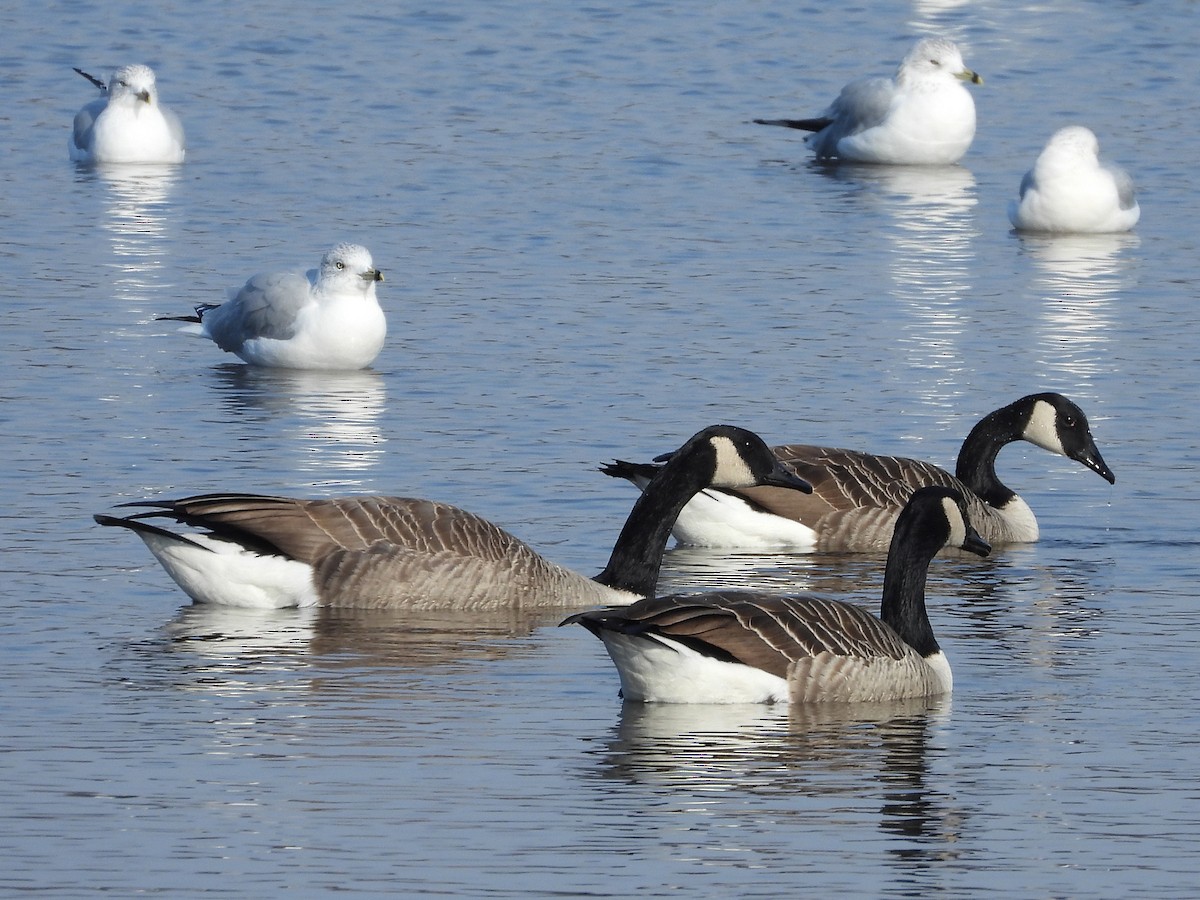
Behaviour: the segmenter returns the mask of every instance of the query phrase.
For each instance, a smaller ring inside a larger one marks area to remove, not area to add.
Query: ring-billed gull
[[[957,44],[943,37],[926,37],[917,42],[901,63],[894,78],[862,78],[849,83],[821,116],[809,119],[754,120],[757,124],[776,125],[814,132],[805,139],[820,159],[837,159],[868,163],[903,165],[956,163],[974,140],[976,121],[974,101],[962,82],[982,84],[982,77],[966,67]]]
[[[1135,198],[1132,178],[1120,168],[1099,161],[1099,141],[1091,130],[1082,126],[1068,126],[1056,131],[1022,180],[1018,199],[1009,202],[1008,215],[1015,228],[1024,231],[1075,233],[1107,233],[1129,231],[1140,218],[1140,208]]]
[[[75,116],[69,147],[71,160],[84,163],[178,163],[184,160],[185,146],[183,129],[176,115],[158,102],[155,73],[146,65],[130,65],[117,68],[107,84],[76,68],[77,72],[102,90],[104,95],[83,107]]]
[[[381,351],[388,325],[376,295],[376,283],[384,280],[366,247],[342,242],[324,254],[319,268],[305,273],[274,273],[255,275],[225,304],[200,304],[191,317],[167,317],[192,323],[181,331],[211,339],[222,349],[253,365],[299,369],[349,370],[368,367]]]

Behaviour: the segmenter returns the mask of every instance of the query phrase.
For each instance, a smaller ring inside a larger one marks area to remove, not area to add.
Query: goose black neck
[[[1022,439],[1027,417],[1016,403],[989,414],[975,425],[960,448],[956,468],[956,476],[972,491],[989,505],[996,508],[1002,507],[1015,497],[1015,493],[1001,482],[996,474],[995,463],[999,451],[1007,444]]]
[[[940,649],[934,635],[925,604],[926,580],[930,563],[942,545],[942,541],[932,537],[923,531],[913,515],[902,515],[896,526],[886,565],[880,618],[895,631],[903,640],[924,658]],[[906,509],[906,514],[914,511]]]
[[[594,580],[609,587],[646,597],[654,595],[667,543],[680,511],[694,495],[709,483],[694,458],[689,461],[685,455],[677,452],[659,471],[647,486],[635,504],[615,544],[607,566]]]

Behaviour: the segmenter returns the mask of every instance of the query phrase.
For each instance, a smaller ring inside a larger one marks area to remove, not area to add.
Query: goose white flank
[[[880,617],[860,606],[825,597],[734,591],[674,595],[643,600],[631,605],[575,614],[561,624],[579,623],[602,640],[619,673],[622,695],[627,701],[679,703],[768,703],[867,702],[942,695],[952,691],[953,680],[950,666],[935,637],[926,610],[925,591],[928,568],[934,556],[946,546],[986,556],[990,548],[971,527],[962,495],[952,489],[930,486],[914,493],[896,522],[885,571]]]
[[[70,158],[74,161],[89,164],[130,163],[141,164],[173,164],[183,162],[185,154],[185,140],[183,128],[177,116],[159,103],[154,70],[144,65],[128,65],[115,69],[107,84],[79,69],[74,70],[102,91],[102,96],[85,105],[75,116],[69,144]]]
[[[976,129],[975,104],[964,83],[983,84],[981,76],[966,67],[958,45],[944,37],[928,37],[918,40],[901,63],[893,78],[876,77],[862,78],[847,84],[829,107],[820,116],[804,119],[754,119],[757,124],[781,126],[811,132],[805,139],[819,159],[895,165],[955,164],[971,145]]]
[[[1082,126],[1067,126],[1055,132],[1021,182],[1018,199],[1009,202],[1008,217],[1018,231],[1061,233],[1112,233],[1130,231],[1141,217],[1131,177],[1119,167],[1100,161],[1098,139],[1092,131]]]
[[[385,280],[366,247],[342,242],[324,254],[318,269],[304,273],[274,273],[255,275],[225,304],[200,304],[192,316],[164,318],[189,322],[182,332],[212,340],[218,347],[255,366],[319,370],[354,370],[368,367],[380,354],[387,332],[387,322],[376,295],[376,284]]]

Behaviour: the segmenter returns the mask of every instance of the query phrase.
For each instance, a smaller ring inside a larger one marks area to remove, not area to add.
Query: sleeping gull
[[[867,163],[902,165],[955,163],[963,156],[974,138],[976,119],[974,101],[962,82],[982,84],[982,77],[966,67],[958,46],[944,37],[927,37],[918,41],[902,61],[893,80],[880,77],[858,79],[848,84],[820,117],[808,119],[753,120],[758,124],[775,125],[815,132],[805,138],[820,159],[837,159]]]
[[[224,304],[200,304],[191,317],[167,317],[192,323],[180,330],[213,341],[221,348],[256,366],[298,369],[350,370],[368,367],[380,353],[386,333],[386,321],[376,295],[376,283],[384,280],[366,247],[342,242],[324,254],[319,268],[302,275],[295,273],[271,273],[252,276],[235,296]]]
[[[76,114],[69,143],[69,151],[72,161],[88,163],[181,163],[185,154],[183,128],[174,113],[159,104],[153,70],[146,65],[130,65],[115,69],[108,84],[76,68],[77,72],[102,90],[104,95],[86,105]]]
[[[1134,187],[1130,176],[1120,168],[1099,161],[1099,142],[1092,131],[1082,126],[1067,126],[1055,132],[1022,180],[1018,199],[1009,202],[1008,215],[1015,228],[1022,231],[1073,233],[1107,233],[1129,231],[1140,218],[1140,209],[1134,195]]]

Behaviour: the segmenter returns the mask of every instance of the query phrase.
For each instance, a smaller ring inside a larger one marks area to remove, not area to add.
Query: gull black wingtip
[[[73,67],[73,71],[83,77],[102,91],[106,91],[107,87],[106,83],[84,71],[77,67]]]

